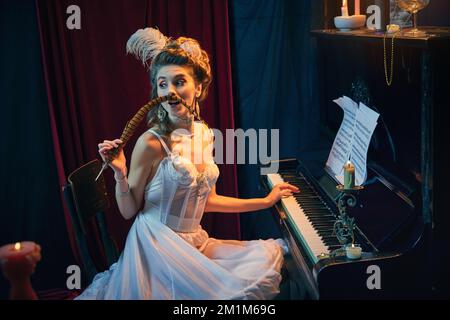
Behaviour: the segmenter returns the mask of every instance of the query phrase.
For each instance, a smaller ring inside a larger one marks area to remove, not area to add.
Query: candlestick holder
[[[355,207],[357,203],[357,194],[365,187],[361,186],[355,186],[351,188],[345,188],[341,185],[335,186],[340,193],[337,199],[337,205],[339,210],[339,214],[338,218],[334,224],[333,229],[333,235],[335,235],[342,247],[333,251],[330,256],[346,255],[348,249],[348,245],[355,246],[354,241],[354,231],[355,227],[354,218],[352,218],[348,215],[347,210],[348,207]]]
[[[366,19],[366,15],[353,15],[349,16],[338,16],[334,17],[334,23],[336,27],[337,28],[341,31],[346,32],[363,27],[365,25]]]

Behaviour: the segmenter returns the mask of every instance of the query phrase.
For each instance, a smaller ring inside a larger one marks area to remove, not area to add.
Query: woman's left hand
[[[297,187],[288,183],[279,183],[274,186],[270,193],[266,196],[266,200],[268,201],[270,207],[276,204],[281,198],[293,195],[293,193],[297,193],[301,190]]]

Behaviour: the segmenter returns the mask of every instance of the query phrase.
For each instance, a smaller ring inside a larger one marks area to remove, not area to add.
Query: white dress
[[[199,223],[203,214],[206,200],[219,175],[219,170],[212,158],[212,146],[203,171],[199,172],[191,160],[181,155],[177,148],[193,138],[189,136],[181,136],[178,144],[175,140],[172,153],[156,131],[148,130],[159,139],[167,154],[160,163],[153,179],[145,188],[145,202],[143,210],[139,212],[128,234],[124,250],[118,260],[107,271],[97,274],[91,284],[77,299],[218,299],[271,299],[278,293],[281,279],[280,271],[283,261],[283,254],[287,252],[287,247],[281,239],[243,241],[211,239]],[[202,123],[194,122],[194,136],[201,132],[204,138],[209,139],[211,147],[213,139],[212,130],[207,131]]]

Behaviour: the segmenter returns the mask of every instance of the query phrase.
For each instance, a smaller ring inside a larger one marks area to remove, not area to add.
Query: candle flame
[[[21,249],[21,245],[20,242],[17,242],[16,244],[15,242],[14,249],[18,251],[19,250]]]
[[[342,7],[347,7],[347,0],[343,0],[342,3]]]

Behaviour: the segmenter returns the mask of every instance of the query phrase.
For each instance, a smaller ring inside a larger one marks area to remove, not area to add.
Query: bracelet
[[[125,176],[122,177],[124,178],[118,179],[117,178],[115,174],[114,177],[117,183],[120,183],[126,180],[127,178],[126,174]]]
[[[114,173],[114,177],[116,181],[116,182],[120,183],[126,180],[127,178],[126,170],[122,178],[118,179],[116,173]]]
[[[130,188],[128,182],[127,185],[127,191],[124,192],[119,190],[118,192],[116,189],[116,195],[120,197],[122,197],[128,195],[130,192]]]
[[[114,177],[117,183],[118,181],[119,183],[124,181],[127,177],[127,169],[125,166],[125,168],[122,173],[123,173],[123,177],[120,179],[118,179],[116,174],[118,173],[116,172],[114,172]]]

